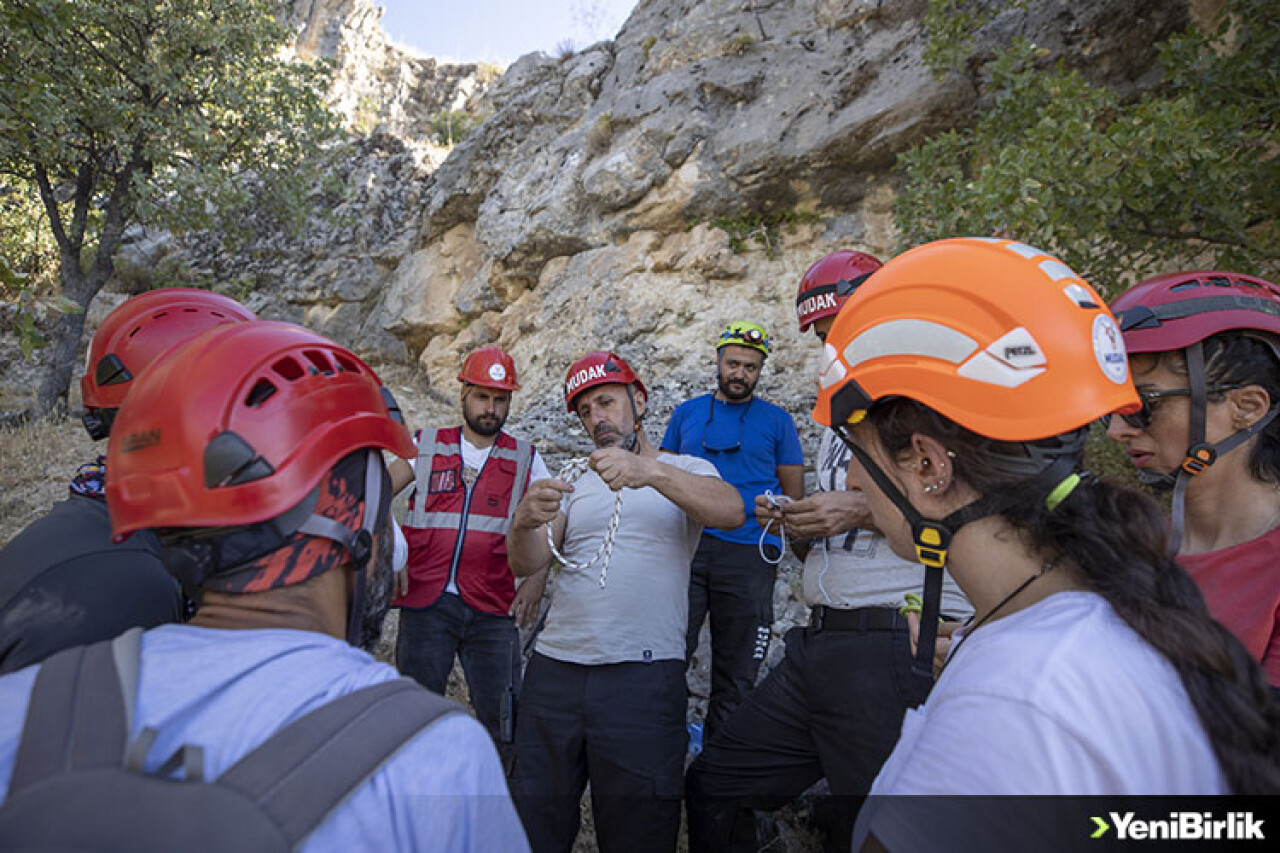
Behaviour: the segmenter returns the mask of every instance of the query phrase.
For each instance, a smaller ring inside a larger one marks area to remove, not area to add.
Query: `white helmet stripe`
[[[979,347],[972,338],[950,327],[929,321],[910,319],[883,322],[865,331],[853,339],[846,347],[843,356],[850,369],[868,360],[895,355],[920,355],[960,364]]]
[[[823,367],[819,379],[820,388],[824,390],[843,381],[847,374],[847,370],[840,360],[838,351],[828,342],[824,345],[823,358]]]

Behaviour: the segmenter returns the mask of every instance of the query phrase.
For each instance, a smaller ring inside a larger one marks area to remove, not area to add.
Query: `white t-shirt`
[[[872,529],[856,529],[846,533],[814,540],[805,562],[802,578],[805,602],[811,607],[820,605],[843,609],[870,607],[897,608],[905,604],[905,593],[923,594],[925,567],[920,563],[903,559],[895,554],[884,536]],[[846,491],[851,453],[830,429],[822,434],[816,466],[818,491]],[[941,605],[941,614],[963,619],[972,613],[972,606],[945,569]]]
[[[600,564],[582,570],[562,569],[556,582],[545,626],[537,645],[538,652],[561,661],[591,665],[685,658],[690,565],[703,528],[654,488],[622,490],[622,511],[604,587],[600,587]],[[574,491],[563,498],[561,506],[567,520],[562,552],[571,561],[584,562],[598,551],[607,530],[617,495],[590,469],[574,483]],[[657,460],[691,473],[720,478],[713,463],[693,456],[661,453]]]
[[[395,669],[338,639],[315,632],[291,630],[217,630],[188,625],[165,625],[144,633],[137,702],[131,737],[136,737],[145,725],[162,733],[147,756],[146,768],[153,771],[183,743],[203,747],[206,777],[216,778],[283,726],[342,695],[397,677]],[[358,787],[305,839],[304,851],[520,851],[529,849],[494,747],[484,728],[468,714],[451,714],[424,728]],[[37,667],[30,667],[0,679],[0,791],[7,791]]]
[[[1228,786],[1208,738],[1174,667],[1125,623],[1101,596],[1088,592],[1062,592],[978,629],[959,647],[922,707],[906,713],[899,742],[878,776],[854,833],[855,851],[872,831],[889,850],[946,849],[993,831],[990,812],[953,801],[955,809],[937,809],[924,821],[910,797],[895,798],[890,795],[1179,795],[1228,793]]]

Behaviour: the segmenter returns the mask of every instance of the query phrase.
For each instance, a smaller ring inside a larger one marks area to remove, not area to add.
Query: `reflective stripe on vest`
[[[445,529],[461,529],[463,518],[462,513],[440,512],[428,512],[426,513],[415,513],[414,523],[408,526],[422,528]],[[466,529],[504,535],[508,532],[511,520],[510,515],[501,518],[468,514]]]

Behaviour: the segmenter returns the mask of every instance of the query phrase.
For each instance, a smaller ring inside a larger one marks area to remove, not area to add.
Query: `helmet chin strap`
[[[1171,482],[1173,489],[1169,550],[1170,556],[1177,556],[1185,530],[1185,500],[1190,481],[1216,462],[1218,458],[1245,443],[1274,420],[1280,412],[1280,401],[1275,402],[1266,414],[1251,426],[1236,432],[1216,444],[1206,443],[1207,399],[1207,385],[1204,354],[1202,342],[1196,342],[1185,349],[1191,395],[1191,406],[1189,428],[1189,445],[1183,462],[1175,474],[1158,475],[1150,485],[1167,488]]]
[[[628,383],[626,390],[633,416],[633,428],[631,434],[622,442],[621,446],[630,453],[639,453],[639,435],[642,428],[641,423],[641,417],[636,402],[632,385]]]
[[[848,437],[843,430],[837,429],[837,433],[880,489],[900,511],[910,526],[918,561],[925,566],[924,593],[916,655],[912,665],[912,673],[933,683],[933,662],[941,604],[943,577],[952,538],[964,525],[997,514],[1025,499],[1049,499],[1055,507],[1066,495],[1057,488],[1072,476],[1076,460],[1070,455],[1058,456],[1020,486],[1000,496],[983,496],[953,512],[940,521],[925,518],[862,447]]]

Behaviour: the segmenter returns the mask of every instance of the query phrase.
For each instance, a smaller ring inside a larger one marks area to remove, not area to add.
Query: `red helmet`
[[[624,359],[612,352],[594,351],[584,356],[573,363],[567,372],[564,389],[567,408],[571,414],[575,412],[574,400],[584,391],[599,385],[619,383],[624,384],[635,384],[647,398],[648,391]]]
[[[304,328],[286,323],[260,321],[211,329],[179,349],[139,379],[119,412],[108,451],[108,503],[117,540],[143,528],[230,527],[274,519],[299,504],[338,460],[361,448],[382,448],[407,459],[417,454],[394,399],[367,365],[348,350]]]
[[[1110,306],[1117,317],[1129,353],[1159,352],[1182,349],[1220,332],[1235,330],[1257,330],[1280,336],[1280,287],[1263,279],[1235,273],[1214,271],[1171,272],[1148,279],[1136,285],[1114,300]]]
[[[519,389],[514,361],[508,353],[496,346],[487,346],[474,351],[468,355],[457,377],[460,382],[501,390],[514,391]]]
[[[98,328],[91,342],[86,369],[80,383],[84,405],[91,408],[118,408],[135,378],[150,364],[164,352],[208,329],[222,324],[254,321],[256,316],[234,300],[209,291],[186,288],[167,288],[148,292],[131,298],[112,311]]]
[[[883,265],[878,259],[868,254],[850,250],[838,250],[827,255],[809,267],[800,282],[796,299],[796,308],[801,332],[805,332],[815,321],[837,314],[844,303],[864,280]]]

